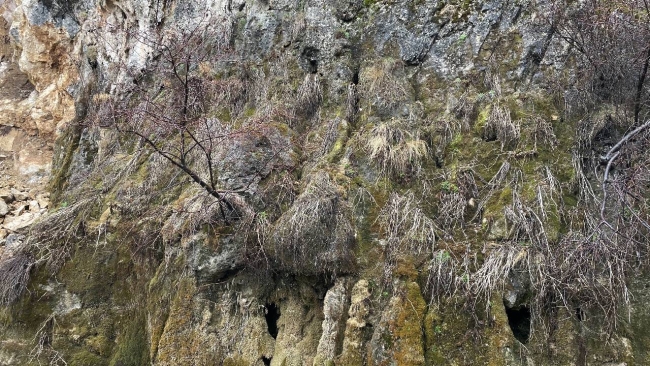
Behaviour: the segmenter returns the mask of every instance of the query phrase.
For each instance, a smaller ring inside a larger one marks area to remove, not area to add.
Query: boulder
[[[46,195],[42,194],[38,194],[40,195],[37,195],[36,200],[40,208],[48,208],[49,206],[49,200]]]
[[[39,212],[39,211],[41,207],[38,201],[34,200],[30,200],[32,201],[29,201],[29,211],[34,212]]]
[[[29,212],[19,216],[15,216],[11,217],[11,216],[6,217],[5,221],[2,226],[11,231],[17,231],[21,229],[25,228],[31,225],[35,221],[38,216],[35,214]]]
[[[2,217],[6,216],[9,211],[9,209],[7,205],[4,200],[0,200],[0,217]]]
[[[10,203],[14,201],[14,197],[12,193],[10,191],[6,190],[0,190],[0,200],[1,200],[6,203]]]
[[[25,201],[29,198],[27,193],[16,189],[14,188],[12,188],[11,193],[12,193],[15,200],[18,201]]]

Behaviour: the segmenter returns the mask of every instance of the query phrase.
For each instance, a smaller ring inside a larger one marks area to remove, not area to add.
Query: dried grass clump
[[[538,209],[537,211],[541,219],[546,221],[550,212],[559,220],[559,215],[564,208],[563,193],[562,187],[560,182],[553,174],[551,170],[548,166],[544,166],[544,179],[540,181],[535,189],[536,193],[536,198]]]
[[[556,135],[554,130],[552,124],[545,119],[537,116],[530,121],[533,127],[534,146],[537,147],[537,143],[540,142],[545,145],[549,147],[551,150],[555,150],[558,146],[559,142]]]
[[[276,264],[282,269],[298,274],[336,274],[350,271],[354,263],[354,256],[352,252],[354,243],[354,232],[351,222],[350,215],[351,209],[342,196],[338,186],[332,182],[327,174],[322,172],[314,175],[303,193],[299,195],[292,206],[275,223],[267,252]]]
[[[298,89],[297,94],[297,100],[295,106],[296,114],[297,114],[305,118],[309,118],[315,114],[320,106],[323,97],[321,83],[318,74],[312,74],[310,73],[305,75],[303,82]]]
[[[452,191],[441,192],[438,207],[437,223],[438,222],[441,228],[446,230],[455,228],[463,225],[465,220],[465,214],[468,203],[467,199],[459,192],[451,190]]]
[[[481,217],[485,208],[490,200],[508,181],[511,165],[508,161],[504,161],[494,176],[481,188],[480,192],[481,198],[478,204],[476,213],[472,219],[475,220]]]
[[[489,300],[491,295],[495,290],[502,289],[511,272],[517,266],[521,264],[527,264],[528,252],[527,248],[515,243],[508,243],[501,245],[495,245],[491,248],[485,248],[488,253],[482,265],[478,269],[472,277],[472,291],[479,298],[485,299]]]
[[[324,156],[332,150],[340,136],[341,132],[340,133],[341,127],[344,121],[338,118],[330,120],[327,124],[327,129],[323,137],[320,150],[318,154],[320,156]]]
[[[404,78],[397,75],[403,72],[404,65],[399,60],[389,59],[385,59],[380,62],[370,67],[362,69],[359,76],[359,91],[361,98],[370,103],[370,108],[377,108],[379,112],[385,114],[389,113],[399,104],[409,98],[408,86]]]
[[[430,121],[429,125],[427,129],[427,133],[430,137],[433,146],[435,146],[435,150],[436,156],[444,156],[444,152],[458,134],[460,134],[462,127],[460,123],[451,118],[443,118],[434,121]]]
[[[612,115],[616,115],[616,111],[610,108],[606,108],[601,112],[582,119],[577,123],[575,138],[578,151],[582,153],[590,153],[597,136],[600,132],[614,125],[615,123],[612,119]]]
[[[224,193],[221,201],[201,190],[195,187],[183,201],[178,204],[176,208],[162,226],[161,233],[164,240],[171,241],[180,236],[186,236],[191,235],[199,231],[206,225],[211,226],[222,225],[226,219],[231,223],[235,221],[246,221],[253,217],[254,213],[251,208],[242,197],[235,193]]]
[[[29,281],[31,269],[34,263],[31,256],[24,252],[19,252],[6,258],[0,259],[0,306],[11,304],[19,298],[26,288]]]
[[[563,215],[562,191],[558,182],[549,169],[545,169],[546,178],[536,186],[536,195],[528,201],[523,200],[520,192],[523,188],[523,174],[517,170],[511,171],[512,203],[504,207],[504,215],[509,227],[507,236],[503,241],[486,243],[483,250],[484,259],[478,263],[469,250],[457,258],[451,253],[439,252],[431,258],[427,288],[431,293],[431,302],[439,302],[463,289],[465,298],[474,300],[474,305],[489,302],[492,295],[503,291],[506,284],[515,276],[524,276],[526,284],[526,304],[530,307],[537,330],[548,331],[548,325],[542,317],[548,310],[563,307],[572,312],[578,307],[586,311],[598,311],[604,316],[604,327],[612,329],[616,326],[621,308],[629,304],[630,294],[627,286],[630,274],[648,252],[645,242],[650,231],[643,222],[635,223],[636,217],[632,214],[619,219],[627,220],[628,225],[615,230],[608,226],[588,202],[580,205],[573,217],[580,220],[574,226],[571,222],[569,232],[556,238],[548,233],[547,228],[557,228],[559,218],[553,215]],[[616,203],[609,210],[624,211],[625,205]],[[505,174],[493,179],[494,183],[505,180]]]
[[[515,148],[519,141],[521,133],[520,128],[520,124],[512,121],[509,110],[496,104],[492,109],[484,128],[484,138],[488,141],[498,140],[501,144],[501,150]]]
[[[450,97],[449,100],[448,111],[454,116],[456,120],[460,121],[460,128],[464,133],[470,130],[472,126],[472,121],[476,119],[477,114],[477,105],[474,100],[470,99],[470,92],[466,91],[458,98]]]
[[[413,193],[409,193],[403,196],[392,192],[387,203],[381,210],[377,219],[385,241],[385,248],[386,258],[384,272],[384,280],[388,281],[392,278],[392,274],[398,260],[402,257],[408,255],[419,255],[434,252],[436,240],[436,224],[421,209]]]
[[[346,103],[346,110],[345,119],[351,123],[356,123],[358,117],[359,109],[359,94],[358,89],[356,84],[350,83],[348,86],[348,91]]]
[[[468,255],[458,257],[446,250],[439,250],[434,252],[428,268],[429,272],[426,284],[426,290],[430,295],[430,303],[441,303],[444,299],[448,299],[454,297],[459,292],[470,296],[469,287],[471,273],[469,267],[470,263]]]
[[[29,244],[35,253],[36,261],[39,264],[43,263],[47,265],[52,273],[56,272],[72,254],[74,244],[79,240],[88,234],[86,222],[91,218],[92,212],[98,208],[101,203],[101,198],[97,196],[80,199],[78,202],[69,206],[60,208],[59,210],[46,216],[31,227],[28,239]]]
[[[600,201],[596,196],[596,194],[591,184],[589,179],[585,173],[584,159],[579,152],[574,151],[572,155],[572,164],[575,175],[572,182],[578,193],[578,197],[582,203],[589,205],[599,203]]]
[[[401,121],[393,120],[389,122],[382,123],[374,127],[368,134],[364,146],[370,157],[377,165],[383,175],[413,175],[418,173],[421,169],[422,165],[428,154],[428,147],[425,141],[421,140],[418,132],[412,133],[401,125]]]

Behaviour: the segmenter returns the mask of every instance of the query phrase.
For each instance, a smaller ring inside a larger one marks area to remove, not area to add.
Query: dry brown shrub
[[[361,98],[368,102],[371,109],[374,108],[381,114],[389,114],[398,104],[403,102],[409,98],[409,86],[404,79],[399,74],[403,73],[404,66],[400,61],[392,59],[385,59],[369,67],[363,68],[359,76],[359,81],[358,88]]]
[[[410,255],[417,256],[431,253],[435,250],[437,226],[434,221],[425,214],[423,210],[419,207],[419,203],[413,193],[409,192],[405,195],[400,195],[392,192],[387,203],[381,210],[377,219],[385,244],[384,280],[387,284],[391,280],[394,269],[400,259]]]
[[[30,272],[34,263],[32,256],[24,252],[19,252],[4,258],[0,258],[0,306],[11,304],[19,298],[27,287],[30,277]]]
[[[291,207],[277,221],[274,225],[267,252],[281,269],[286,270],[299,274],[320,274],[333,275],[350,271],[354,265],[354,255],[352,251],[354,244],[354,232],[351,222],[351,208],[343,197],[339,187],[332,181],[327,174],[322,172],[312,176],[304,192],[299,195]]]
[[[519,122],[513,122],[510,115],[510,111],[506,108],[496,104],[492,109],[484,127],[484,137],[487,141],[498,140],[501,144],[501,150],[508,149],[512,149],[516,147],[519,141],[521,133]]]

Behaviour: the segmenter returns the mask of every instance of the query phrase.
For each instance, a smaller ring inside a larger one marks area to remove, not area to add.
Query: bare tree
[[[554,3],[552,26],[556,33],[577,52],[578,86],[587,90],[597,101],[615,104],[624,108],[623,112],[630,113],[635,125],[639,125],[643,119],[642,113],[648,101],[646,81],[650,60],[650,6],[647,0],[618,0],[612,1],[588,0],[584,2],[559,1]]]
[[[229,45],[230,35],[227,27],[209,27],[202,24],[193,29],[168,31],[155,40],[135,33],[132,37],[152,50],[152,60],[144,70],[122,65],[127,81],[117,85],[113,95],[102,95],[95,99],[101,103],[97,122],[103,127],[113,128],[121,133],[138,137],[143,143],[176,167],[218,201],[220,213],[226,221],[240,214],[228,195],[246,190],[246,186],[237,191],[219,188],[219,168],[229,151],[228,147],[236,140],[250,134],[261,134],[260,120],[236,127],[229,121],[219,117],[220,110],[227,114],[245,98],[245,82],[237,77],[225,77],[217,72],[237,61]]]

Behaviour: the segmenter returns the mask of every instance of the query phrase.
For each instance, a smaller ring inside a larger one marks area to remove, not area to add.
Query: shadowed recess
[[[518,341],[524,344],[528,342],[530,334],[531,326],[531,315],[530,310],[527,306],[522,306],[517,309],[505,307],[507,318],[508,316],[508,322],[514,336]]]
[[[268,329],[269,334],[275,339],[278,334],[278,329],[277,322],[280,316],[280,312],[278,307],[274,303],[270,303],[265,305],[265,317]]]

